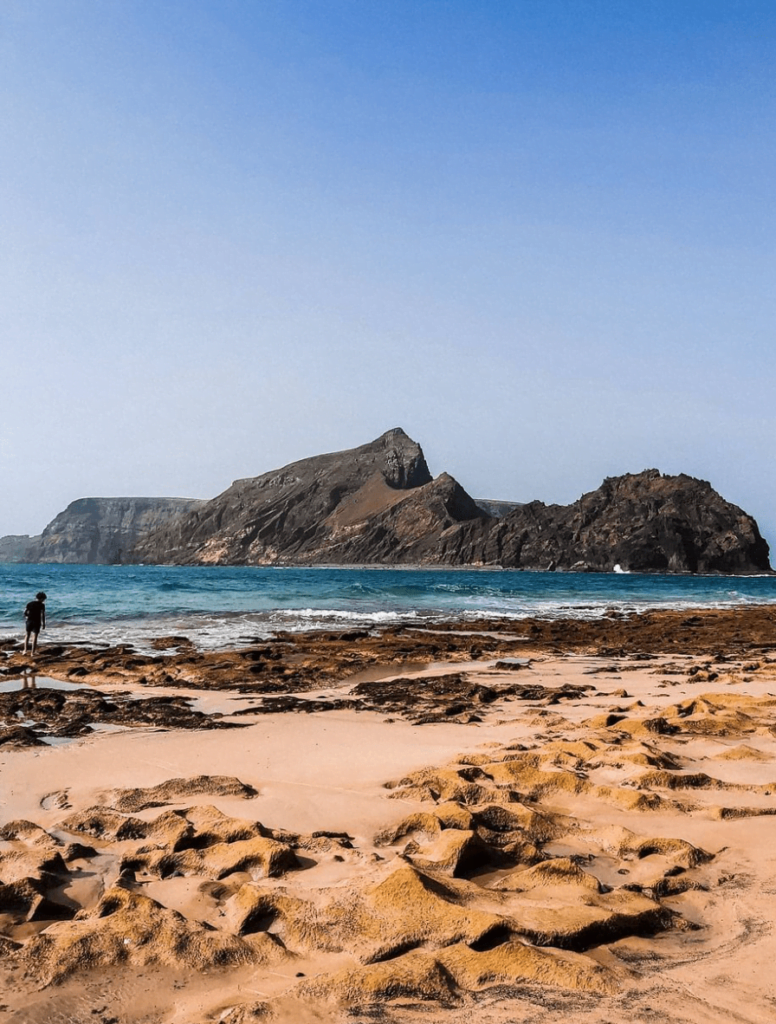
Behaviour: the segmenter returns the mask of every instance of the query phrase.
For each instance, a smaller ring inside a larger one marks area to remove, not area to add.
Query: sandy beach
[[[775,1014],[773,894],[776,889],[776,613],[767,607],[725,611],[614,616],[600,621],[492,621],[440,628],[296,634],[230,652],[198,652],[182,637],[159,638],[156,655],[139,655],[130,648],[42,647],[34,663],[6,642],[0,670],[0,1023],[59,1021],[110,1024],[385,1021],[582,1022],[771,1022]]]

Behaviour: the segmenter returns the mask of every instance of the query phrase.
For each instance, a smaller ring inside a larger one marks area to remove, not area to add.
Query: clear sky
[[[35,533],[76,497],[127,495],[215,496],[237,477],[253,476],[305,456],[359,445],[398,425],[421,443],[433,474],[448,470],[476,497],[569,503],[611,475],[652,467],[701,477],[755,516],[776,547],[775,249],[776,2],[751,0],[0,0],[0,336],[3,395],[0,419],[0,533]]]

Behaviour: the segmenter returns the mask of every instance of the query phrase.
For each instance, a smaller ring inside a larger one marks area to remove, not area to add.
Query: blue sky
[[[611,475],[652,467],[699,476],[757,517],[766,536],[776,545],[774,290],[774,122],[776,4],[741,0],[411,0],[4,0],[0,5],[0,323],[4,393],[0,433],[0,534],[37,532],[73,498],[90,495],[215,495],[237,477],[252,476],[305,456],[358,445],[399,424],[422,444],[433,473],[449,470],[475,497],[570,502]]]

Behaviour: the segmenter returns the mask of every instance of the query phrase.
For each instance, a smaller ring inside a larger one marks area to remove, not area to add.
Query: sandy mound
[[[77,915],[76,920],[49,927],[46,932],[29,941],[17,955],[18,961],[37,980],[45,984],[60,982],[76,971],[101,967],[113,967],[127,963],[135,967],[151,964],[192,967],[197,970],[262,960],[261,952],[236,936],[207,929],[148,898],[120,887],[115,887],[107,891],[94,909]]]
[[[421,952],[414,951],[397,957],[389,962],[372,964],[365,967],[344,970],[333,975],[302,984],[300,988],[301,994],[312,1000],[330,999],[344,1006],[357,1008],[402,999],[427,1002],[432,1001],[443,1006],[450,1006],[455,1000],[455,980],[438,959]]]
[[[162,878],[193,875],[209,879],[220,879],[237,872],[245,872],[255,879],[276,876],[297,866],[297,859],[293,851],[285,844],[263,837],[215,844],[204,849],[191,848],[172,853],[166,848],[132,854],[123,858],[121,864],[121,874],[131,871]]]
[[[766,762],[770,759],[762,752],[746,744],[742,744],[733,748],[723,750],[714,755],[715,759],[724,760],[745,760],[761,762]]]
[[[145,789],[130,789],[116,790],[103,795],[103,802],[123,813],[136,813],[147,808],[157,807],[185,800],[194,796],[229,796],[250,799],[257,796],[257,790],[232,777],[203,775],[195,778],[185,779],[171,779],[160,785]]]
[[[440,953],[412,951],[390,961],[347,970],[300,986],[300,992],[310,998],[331,1000],[344,1006],[361,1007],[401,999],[433,1001],[445,1007],[453,1004],[465,994],[501,985],[523,985],[530,984],[601,993],[611,993],[617,990],[617,982],[611,972],[585,958],[566,954],[550,954],[516,941],[508,941],[486,951],[478,951],[463,943],[452,945]]]
[[[75,913],[74,909],[45,897],[47,883],[43,880],[28,876],[9,883],[0,883],[0,926],[5,917],[8,924],[19,924],[23,922],[50,921],[72,918]]]
[[[580,955],[603,944],[684,925],[681,916],[661,903],[659,881],[699,868],[710,857],[682,839],[646,838],[625,830],[587,843],[602,854],[649,863],[649,882],[612,889],[574,859],[549,855],[543,848],[584,831],[575,818],[542,807],[541,800],[578,795],[596,787],[577,772],[543,766],[568,755],[578,764],[601,753],[598,743],[562,748],[556,743],[534,752],[496,751],[479,765],[455,765],[408,775],[396,787],[432,802],[433,810],[412,812],[376,836],[388,856],[344,886],[298,888],[292,879],[312,865],[363,858],[347,837],[335,834],[302,835],[227,815],[208,803],[167,810],[148,820],[127,813],[200,793],[247,797],[254,792],[234,778],[177,778],[153,788],[106,792],[114,806],[91,806],[61,820],[57,838],[30,820],[7,823],[1,835],[11,848],[0,853],[0,872],[8,902],[7,939],[15,942],[14,928],[45,921],[46,928],[6,954],[42,984],[61,982],[76,973],[110,965],[164,965],[176,969],[226,968],[324,953],[348,955],[353,966],[300,984],[300,994],[355,1006],[394,997],[434,1000],[445,1005],[494,984],[541,984],[603,993],[618,986],[616,973]],[[71,847],[88,856],[93,871],[108,857],[115,879],[87,905],[52,898],[64,883],[77,881],[61,852]],[[211,908],[200,921],[164,904],[165,885],[173,897],[184,881]],[[490,885],[478,882],[478,872],[491,865],[505,872]],[[76,846],[76,837],[88,835],[95,847]],[[235,1021],[249,1011],[236,1006]],[[142,891],[152,883],[154,899]]]

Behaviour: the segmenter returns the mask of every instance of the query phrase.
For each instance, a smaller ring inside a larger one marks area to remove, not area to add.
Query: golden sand
[[[333,710],[225,715],[222,728],[166,728],[135,723],[120,731],[94,732],[54,746],[0,746],[0,1024],[117,1021],[121,1024],[244,1024],[251,1021],[308,1022],[545,1022],[597,1024],[622,1020],[770,1024],[776,1015],[772,900],[776,880],[776,662],[729,650],[710,670],[703,651],[683,659],[672,643],[669,655],[644,658],[531,648],[530,668],[496,667],[497,657],[435,662],[393,669],[417,709],[417,690],[437,680],[422,699],[423,715],[397,716],[390,672],[378,682],[392,704],[389,712],[347,704],[364,679],[346,671],[314,694]],[[123,673],[120,688],[136,701],[148,694],[142,683]],[[176,685],[177,698],[198,695]]]

